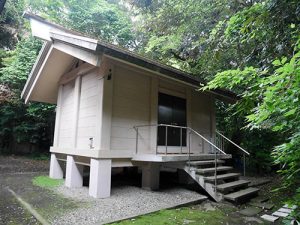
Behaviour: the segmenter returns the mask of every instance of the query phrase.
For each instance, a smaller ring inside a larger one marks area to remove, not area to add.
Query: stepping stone
[[[269,197],[264,197],[261,196],[251,199],[251,202],[261,202],[259,203],[265,202],[269,200]]]
[[[254,224],[260,224],[264,224],[264,222],[262,220],[255,217],[243,217],[244,221],[248,223],[246,224],[253,224],[253,223],[250,222],[254,222]]]
[[[273,216],[282,217],[286,217],[290,214],[286,213],[285,213],[277,211],[272,214]]]
[[[297,208],[297,206],[296,205],[290,206],[287,204],[286,204],[282,207],[286,208],[293,209],[293,210]]]
[[[288,208],[281,208],[277,211],[290,214],[293,210]]]
[[[253,206],[258,207],[269,210],[273,208],[274,206],[274,204],[264,202],[260,203],[262,202],[250,202],[250,205]]]
[[[240,211],[239,213],[245,216],[253,216],[258,214],[263,211],[262,210],[261,208],[253,207],[248,207],[250,208],[246,208]]]
[[[280,218],[275,216],[264,214],[266,215],[261,216],[261,218],[265,220],[270,222],[274,222]]]

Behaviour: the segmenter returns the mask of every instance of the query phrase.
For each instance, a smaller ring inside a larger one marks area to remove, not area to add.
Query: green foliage
[[[0,68],[0,82],[7,85],[14,90],[19,94],[25,83],[30,72],[31,68],[35,61],[38,53],[41,47],[41,42],[37,40],[32,38],[28,38],[23,40],[19,42],[15,50],[10,52],[11,56],[3,59],[4,68]]]
[[[0,152],[14,152],[12,143],[29,143],[37,146],[45,150],[50,144],[52,137],[54,118],[54,106],[38,103],[30,103],[29,105],[25,106],[23,102],[20,98],[21,91],[25,83],[32,66],[41,47],[41,42],[29,37],[19,42],[15,50],[10,52],[7,58],[3,59],[4,67],[0,68],[0,83],[9,87],[12,92],[10,98],[0,103]]]
[[[238,69],[221,72],[216,75],[215,79],[210,82],[202,90],[213,89],[220,87],[225,88],[246,87],[241,95],[243,99],[234,105],[238,110],[243,112],[246,117],[247,127],[251,129],[269,129],[275,132],[280,132],[283,137],[284,143],[275,147],[272,155],[276,163],[282,165],[280,172],[286,176],[287,185],[298,181],[300,172],[300,153],[299,149],[300,145],[300,123],[299,112],[300,104],[299,98],[300,76],[300,49],[297,45],[295,55],[289,60],[285,57],[280,60],[273,60],[274,67],[267,70],[255,69],[251,67],[247,67],[243,70]]]
[[[21,34],[21,25],[23,21],[22,15],[24,8],[25,4],[25,0],[12,0],[10,1],[6,1],[6,3],[3,11],[0,15],[0,48],[7,49],[13,49],[15,45],[18,41]]]
[[[50,188],[59,186],[63,184],[64,180],[62,179],[54,179],[50,178],[47,176],[36,176],[38,177],[34,177],[32,180],[33,185],[37,186],[42,187]]]
[[[225,39],[224,32],[226,28],[226,21],[239,10],[257,2],[252,0],[247,3],[240,1],[225,1],[221,0],[205,1],[194,0],[186,1],[181,0],[151,1],[143,1],[127,0],[138,9],[137,14],[143,18],[139,20],[138,29],[140,32],[140,37],[144,46],[141,51],[151,57],[173,66],[180,68],[206,79],[210,79],[215,73],[232,66],[231,64],[236,64],[236,60],[238,53],[237,49],[230,47],[231,43]]]
[[[27,2],[32,11],[51,21],[64,25],[66,27],[90,36],[129,48],[135,48],[134,35],[131,20],[128,14],[117,4],[111,3],[105,0],[84,0],[80,1],[76,0],[71,0],[63,1],[57,0],[53,1],[45,0],[36,0]]]

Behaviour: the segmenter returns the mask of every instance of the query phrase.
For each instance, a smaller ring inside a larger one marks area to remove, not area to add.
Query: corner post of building
[[[159,188],[160,170],[160,164],[158,163],[150,163],[150,162],[148,163],[142,167],[142,188],[148,190],[158,190]]]
[[[54,137],[53,141],[53,145],[54,147],[58,147],[58,145],[59,139],[58,141],[59,133],[59,127],[61,115],[61,111],[62,93],[62,85],[59,86],[58,94],[56,110],[55,125]],[[57,179],[62,179],[63,177],[63,170],[59,162],[55,153],[51,153],[50,163],[49,176],[50,178]]]
[[[97,115],[97,122],[95,143],[95,147],[100,149],[100,151],[110,151],[111,133],[111,123],[113,95],[113,83],[115,74],[113,72],[113,65],[110,64],[107,58],[103,57],[102,58],[101,64],[98,71],[99,77],[98,90],[99,96],[99,100],[97,103],[98,114]],[[90,172],[89,191],[89,195],[96,198],[105,198],[110,197],[111,191],[111,177],[112,159],[108,158],[90,158]]]
[[[111,159],[94,159],[92,158],[90,162],[90,172],[89,191],[89,195],[96,198],[105,198],[110,197],[111,189],[111,163],[112,165]]]

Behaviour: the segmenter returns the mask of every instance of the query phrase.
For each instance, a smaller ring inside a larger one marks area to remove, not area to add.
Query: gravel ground
[[[102,224],[136,216],[155,211],[176,206],[206,199],[206,197],[196,192],[178,187],[174,188],[170,188],[157,192],[147,191],[137,187],[131,186],[123,186],[113,187],[112,190],[111,197],[106,199],[95,199],[89,196],[87,187],[70,189],[60,185],[55,191],[64,196],[72,199],[76,201],[82,202],[83,206],[68,212],[62,216],[55,218],[52,222],[52,224],[96,224]]]

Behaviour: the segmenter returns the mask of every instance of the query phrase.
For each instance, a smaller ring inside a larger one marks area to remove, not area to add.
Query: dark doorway
[[[180,126],[186,126],[186,101],[185,99],[169,95],[163,93],[159,93],[158,102],[158,124],[164,124]],[[181,142],[180,137],[181,129],[179,128],[168,127],[167,136],[167,146],[180,146]],[[158,127],[158,145],[166,145],[166,127]],[[186,129],[182,129],[182,146],[186,146]]]

